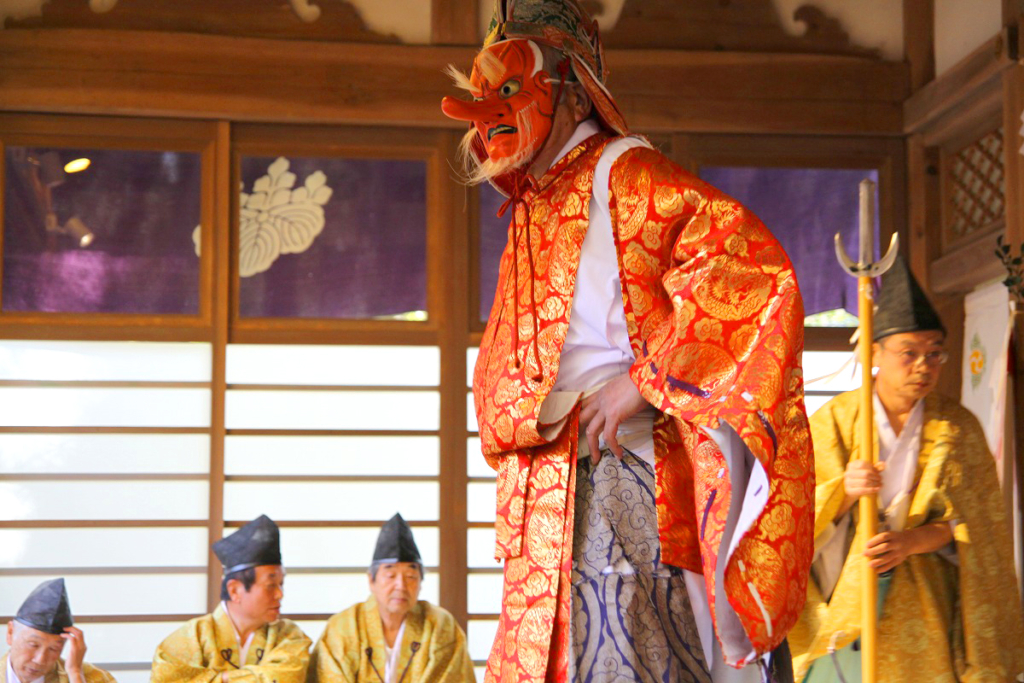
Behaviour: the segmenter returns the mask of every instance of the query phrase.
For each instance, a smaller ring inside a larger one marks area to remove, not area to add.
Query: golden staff
[[[875,466],[874,439],[872,353],[874,304],[872,280],[890,269],[895,260],[899,245],[898,235],[894,233],[887,253],[878,263],[873,262],[874,246],[875,182],[864,179],[859,186],[860,196],[859,234],[860,250],[857,264],[847,255],[839,233],[835,234],[835,250],[840,264],[847,273],[858,279],[859,340],[857,349],[862,369],[862,384],[860,398],[860,437],[862,459]],[[876,573],[865,560],[863,564],[863,581],[861,635],[862,683],[877,683],[877,606],[878,584]],[[858,529],[863,545],[877,533],[877,503],[875,495],[864,495],[859,500],[859,518]]]

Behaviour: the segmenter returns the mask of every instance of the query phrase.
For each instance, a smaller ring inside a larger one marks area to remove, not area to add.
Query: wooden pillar
[[[903,25],[905,57],[910,69],[910,92],[915,92],[935,78],[934,19],[934,0],[903,0]]]
[[[209,482],[208,545],[222,538],[224,528],[224,472],[226,377],[226,351],[229,329],[229,301],[230,279],[233,272],[230,255],[233,197],[237,197],[237,192],[231,189],[238,186],[232,182],[231,153],[231,127],[229,122],[220,120],[217,124],[216,142],[214,146],[213,191],[215,211],[213,224],[206,229],[213,229],[214,276],[212,304],[213,337],[212,341],[211,412]],[[220,599],[221,565],[210,548],[208,563],[208,582],[207,609],[213,611]]]
[[[1006,231],[1005,241],[1014,247],[1024,242],[1024,158],[1020,152],[1024,139],[1020,132],[1024,110],[1024,67],[1019,64],[1003,73],[1003,106]],[[1015,461],[1016,477],[1007,477],[1013,481],[1016,487],[1016,503],[1015,518],[1024,519],[1024,434],[1021,427],[1024,423],[1024,307],[1019,301],[1014,323],[1011,351],[1014,355],[1013,392],[1008,410],[1013,416],[1013,437],[1007,444],[1006,459]],[[1020,543],[1021,556],[1017,558],[1018,567],[1024,568],[1024,543]],[[1024,594],[1024,571],[1022,571],[1020,589]]]
[[[467,485],[467,378],[466,359],[470,317],[469,254],[469,222],[464,207],[465,188],[453,180],[449,160],[456,158],[460,135],[454,131],[439,134],[439,154],[432,160],[431,189],[438,210],[432,213],[442,224],[438,228],[439,243],[430,247],[430,265],[439,288],[440,300],[441,407],[440,452],[440,602],[466,630],[468,617],[467,598]]]

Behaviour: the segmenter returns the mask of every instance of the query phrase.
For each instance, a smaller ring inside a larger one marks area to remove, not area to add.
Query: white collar
[[[584,141],[594,135],[600,132],[600,126],[595,119],[591,118],[579,123],[573,134],[557,155],[548,170],[556,164],[572,150]]]
[[[230,613],[226,601],[222,601],[222,606],[232,626],[232,628],[239,646],[240,666],[245,666],[246,661],[249,648],[253,640],[255,634],[255,630],[251,632],[244,643],[241,642],[241,637]]]
[[[404,634],[404,629],[408,618],[403,620],[395,639],[395,643],[393,647],[388,646],[385,639],[384,644],[386,661],[385,668],[385,680],[388,683],[394,681],[397,674],[397,668],[400,656],[401,647]]]
[[[21,683],[13,668],[10,656],[10,652],[8,652],[6,665],[7,671],[7,683]],[[43,675],[34,680],[28,683],[43,683],[46,675]]]

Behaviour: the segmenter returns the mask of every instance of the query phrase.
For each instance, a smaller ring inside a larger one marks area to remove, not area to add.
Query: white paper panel
[[[498,624],[498,620],[472,620],[468,622],[467,636],[470,658],[476,661],[485,660],[488,658],[497,630]]]
[[[210,419],[210,390],[187,388],[124,388],[0,387],[0,426],[45,427],[49,426],[120,427],[208,427]]]
[[[235,384],[271,384],[361,386],[438,386],[440,382],[440,355],[438,347],[387,346],[264,345],[231,344],[227,350],[227,382]]]
[[[99,623],[77,624],[83,631],[88,649],[87,662],[151,662],[156,646],[182,624],[177,622],[142,622],[140,623]],[[123,683],[122,671],[113,672],[119,683]],[[75,602],[75,596],[68,594],[74,609],[79,609]],[[148,668],[144,671],[148,675]]]
[[[287,567],[368,567],[372,560],[375,544],[380,531],[379,527],[361,528],[308,528],[286,527],[281,530],[282,556]],[[413,534],[425,566],[439,566],[439,533],[437,527],[413,527]],[[230,528],[227,533],[234,531]]]
[[[199,613],[206,608],[206,573],[190,574],[137,574],[92,576],[84,575],[72,575],[64,577],[73,614],[82,616],[128,614],[176,614]],[[15,614],[26,596],[43,581],[55,577],[45,576],[0,576],[0,614]]]
[[[135,567],[206,566],[208,556],[207,542],[208,536],[206,528],[133,528],[38,529],[0,529],[0,567],[11,568],[38,567]]]
[[[503,576],[499,574],[474,574],[467,577],[468,600],[467,605],[469,613],[476,614],[496,614],[500,612],[503,586]]]
[[[802,360],[806,390],[841,392],[860,387],[860,367],[851,361],[853,351],[804,351]],[[811,381],[826,377],[841,370],[836,376],[826,381]],[[844,367],[848,360],[852,362]]]
[[[426,483],[397,482],[363,483],[350,482],[342,483],[280,483],[228,482],[225,487],[225,518],[232,520],[251,520],[264,513],[276,520],[388,520],[397,510],[406,520],[429,521],[438,520],[439,502],[438,484],[432,482]]]
[[[341,429],[364,430],[437,430],[439,426],[439,394],[435,391],[339,391],[317,390],[287,391],[229,390],[227,394],[226,413],[226,424],[229,429],[255,428],[264,429]]]
[[[485,675],[486,667],[481,665],[474,667],[474,671],[475,679],[478,683],[482,683],[485,679]],[[120,679],[118,683],[122,683]]]
[[[478,432],[479,428],[474,403],[474,397],[472,391],[467,393],[467,428],[469,432]]]
[[[469,568],[495,568],[501,566],[495,558],[495,532],[493,527],[486,528],[474,528],[468,529],[467,544],[467,562]]]
[[[225,470],[228,475],[376,475],[415,475],[436,476],[439,472],[439,437],[349,437],[317,436],[227,436],[225,448]]]
[[[496,483],[470,483],[467,488],[467,517],[470,522],[494,522],[496,517]]]
[[[211,345],[207,343],[49,341],[26,341],[0,340],[0,380],[103,381],[148,381],[209,382],[211,378]]]
[[[210,436],[203,434],[15,434],[0,434],[0,471],[10,473],[168,473],[209,473]]]
[[[482,453],[481,446],[481,441],[479,437],[470,437],[467,441],[467,472],[469,477],[481,477],[496,478],[496,471],[490,467]]]
[[[300,620],[295,622],[300,628],[313,642],[313,646],[311,646],[311,651],[322,635],[326,626],[327,620]],[[283,616],[290,619],[288,613],[284,613]]]
[[[100,481],[74,482],[0,482],[0,521],[52,519],[62,520],[115,519],[153,520],[158,519],[205,519],[208,515],[208,483],[204,481],[160,481],[156,482],[136,481]]]
[[[365,601],[370,594],[368,574],[289,574],[286,579],[283,606],[285,612],[304,614],[333,614],[341,611],[356,603]],[[423,581],[419,598],[438,605],[438,578],[436,574],[427,573]]]

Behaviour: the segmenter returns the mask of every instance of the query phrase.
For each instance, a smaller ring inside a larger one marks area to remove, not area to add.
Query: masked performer
[[[510,197],[511,223],[494,302],[484,334],[474,375],[475,405],[484,455],[497,471],[497,556],[505,561],[502,612],[486,675],[487,681],[760,681],[768,653],[779,646],[801,611],[812,553],[813,495],[812,455],[802,393],[802,303],[789,259],[767,229],[744,207],[674,164],[630,132],[605,85],[606,70],[596,26],[575,0],[498,0],[488,37],[468,77],[451,67],[450,74],[472,99],[444,98],[445,114],[473,124],[464,141],[469,181],[488,180]]]
[[[791,636],[798,676],[817,683],[841,680],[860,681],[859,632],[863,561],[878,570],[881,608],[877,634],[878,680],[884,683],[931,681],[1013,681],[1024,669],[1024,633],[1012,559],[1013,545],[992,459],[979,421],[964,407],[933,392],[947,355],[943,348],[945,328],[902,259],[883,278],[875,322],[873,357],[877,369],[874,404],[876,468],[859,459],[859,391],[846,392],[829,402],[810,419],[817,475],[815,536],[817,550],[804,613]],[[858,497],[875,493],[884,512],[883,530],[865,544],[855,535]],[[838,650],[833,657],[825,656],[830,646]]]
[[[60,578],[44,582],[31,592],[7,626],[7,642],[11,649],[0,660],[0,683],[114,683],[115,679],[107,672],[84,661],[86,647],[83,632],[74,626],[64,580]],[[66,643],[70,644],[67,658],[60,657]]]
[[[280,617],[284,578],[278,526],[264,514],[212,546],[223,566],[222,602],[212,614],[192,619],[165,639],[155,651],[151,676],[151,683],[304,683],[308,664],[308,650],[312,642],[295,623]]]
[[[410,527],[397,513],[381,529],[368,575],[371,595],[365,602],[357,604],[332,617],[314,651],[310,673],[316,675],[320,683],[469,683],[475,680],[464,633],[452,615],[445,610],[418,599],[423,575],[423,564]]]

